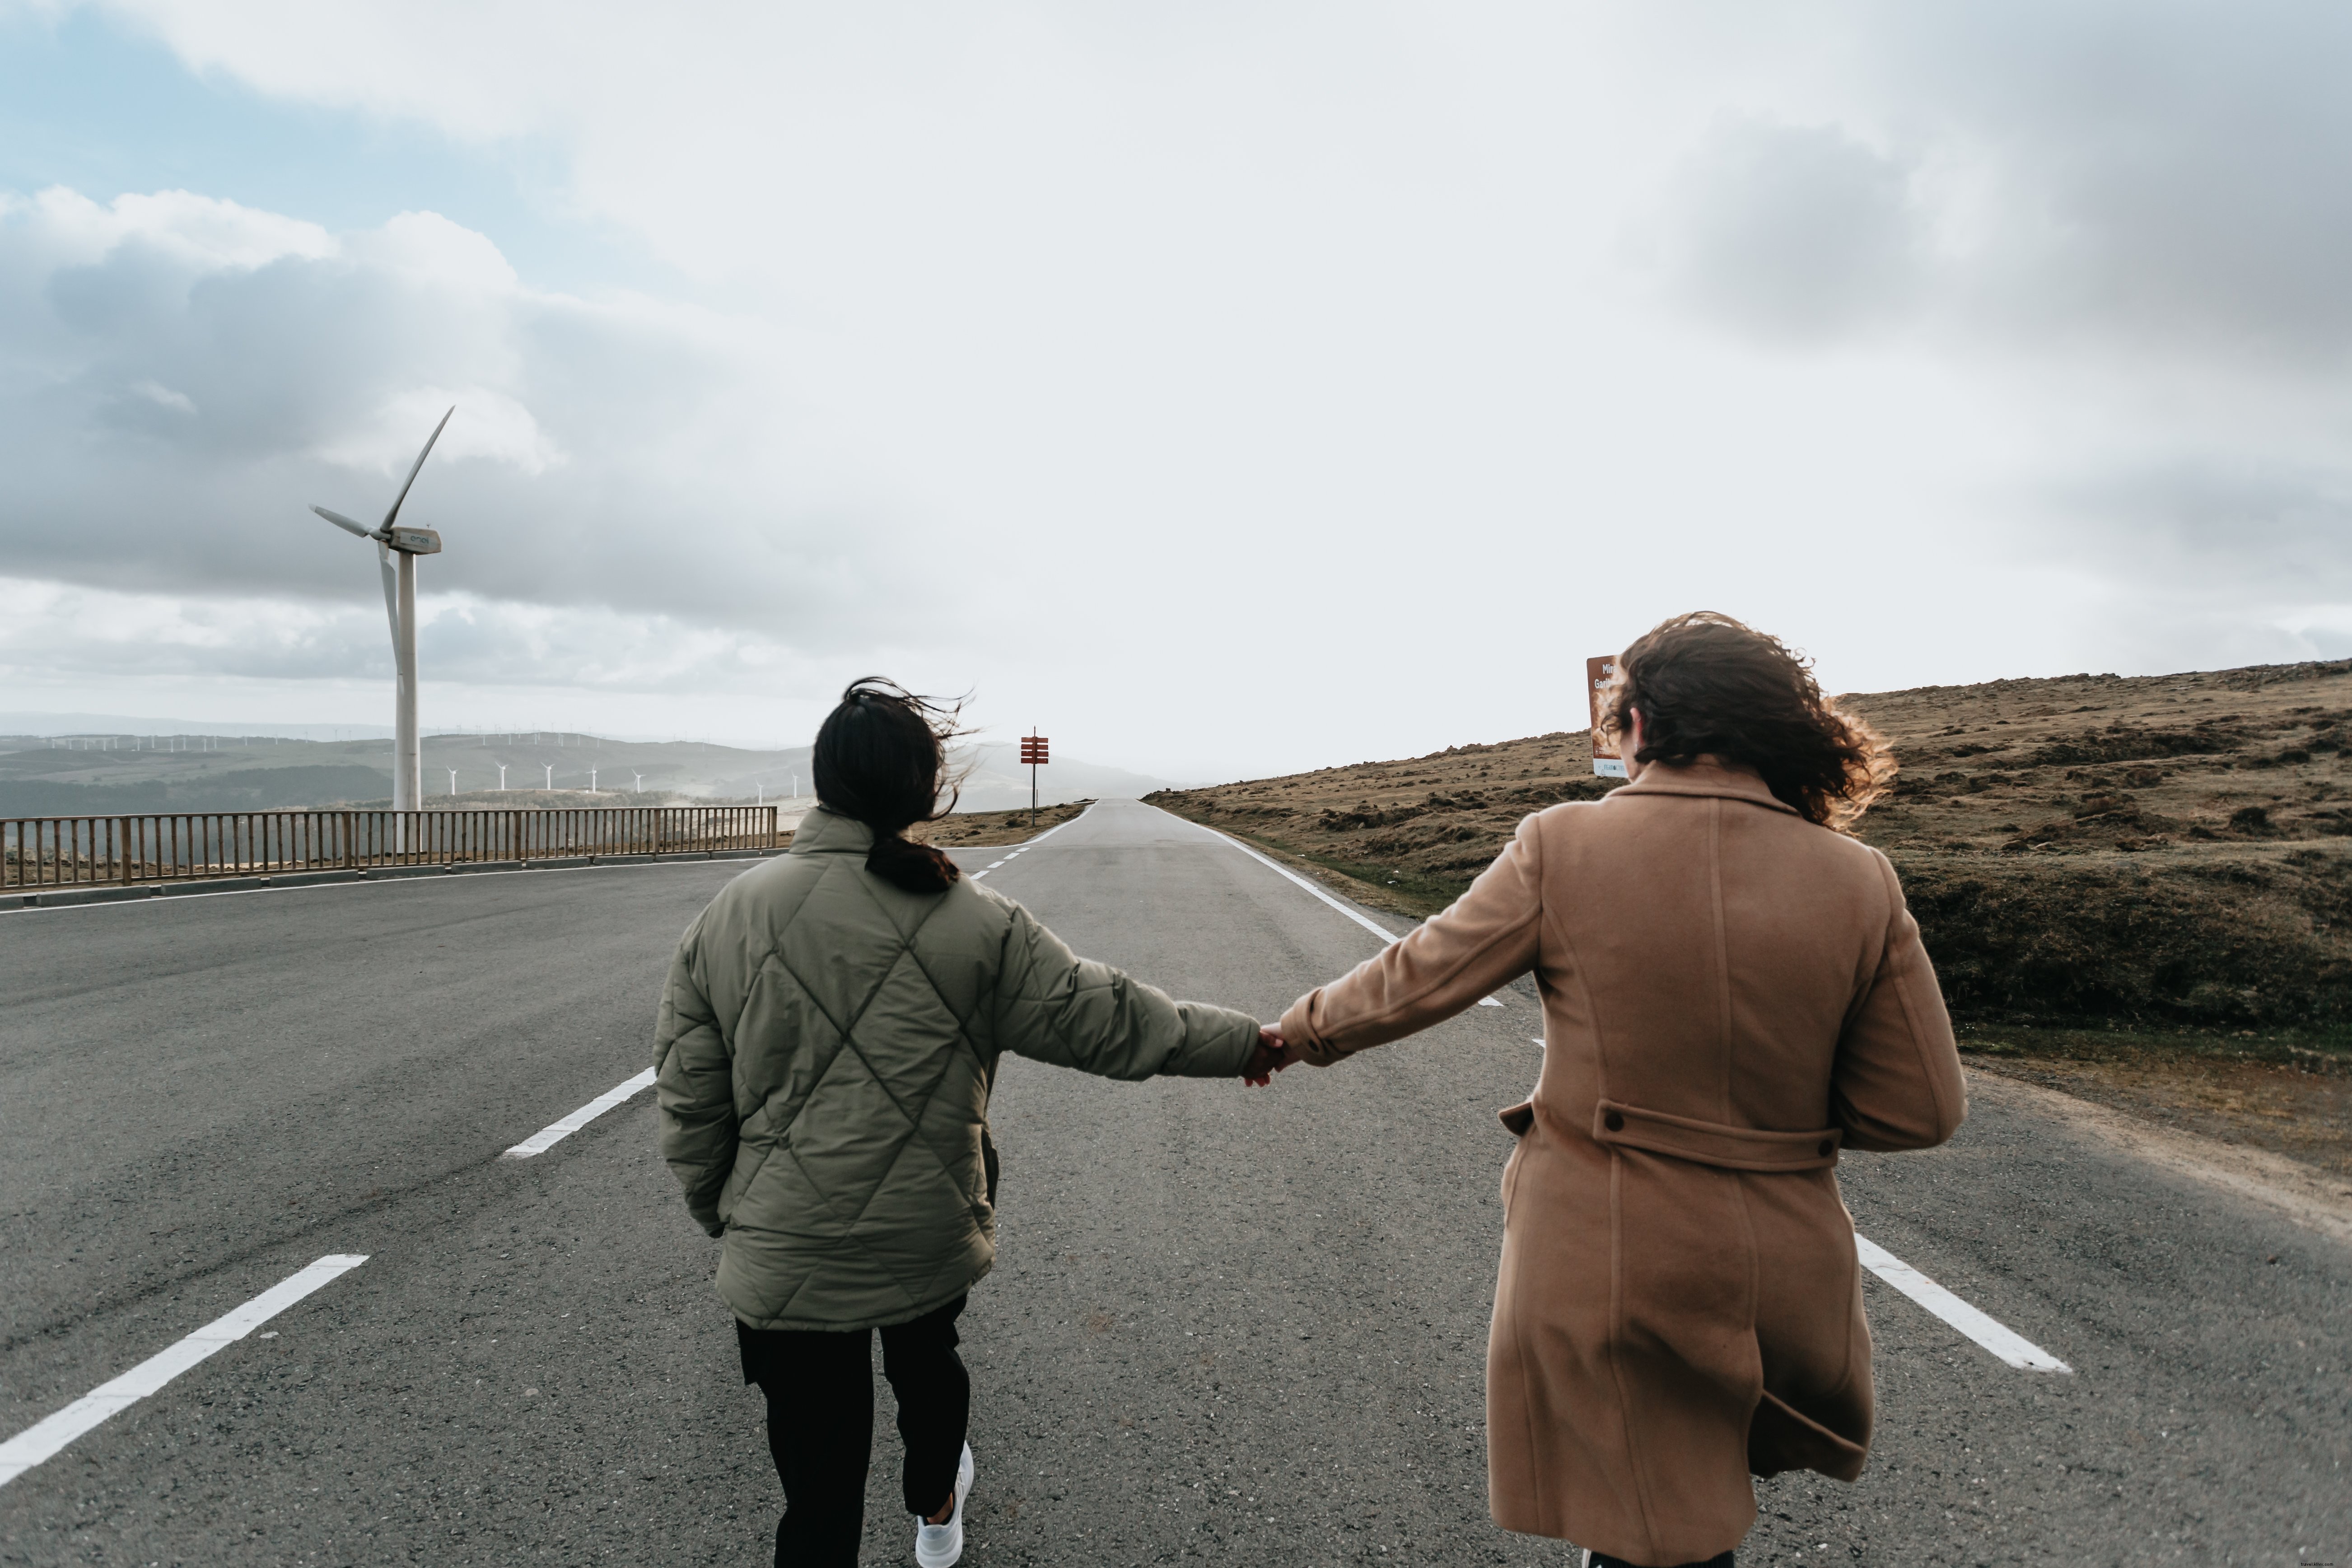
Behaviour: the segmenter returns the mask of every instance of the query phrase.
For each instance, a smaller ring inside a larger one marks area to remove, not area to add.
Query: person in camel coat
[[[1834,1174],[1844,1152],[1927,1149],[1952,1137],[1967,1110],[1956,1045],[1933,971],[1888,859],[1842,831],[1890,783],[1894,763],[1866,727],[1832,709],[1803,663],[1776,640],[1722,616],[1704,612],[1667,621],[1626,649],[1612,718],[1631,782],[1603,798],[1537,812],[1458,902],[1350,973],[1298,999],[1277,1026],[1289,1059],[1324,1066],[1429,1026],[1530,972],[1542,993],[1547,1052],[1531,1098],[1499,1113],[1518,1142],[1503,1174],[1505,1232],[1488,1352],[1489,1505],[1503,1528],[1576,1542],[1597,1564],[1727,1564],[1756,1516],[1751,1477],[1805,1468],[1850,1482],[1862,1471],[1873,1426],[1872,1342],[1864,1311],[1853,1229]]]

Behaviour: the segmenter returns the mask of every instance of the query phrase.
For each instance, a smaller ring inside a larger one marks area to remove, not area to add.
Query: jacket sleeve
[[[1832,1082],[1832,1112],[1848,1148],[1870,1151],[1925,1149],[1948,1141],[1967,1115],[1966,1097],[1956,1041],[1937,979],[1891,865],[1878,858],[1892,905],[1882,956],[1840,1040]]]
[[[1513,840],[1457,901],[1339,980],[1305,994],[1286,1012],[1276,1031],[1312,1065],[1328,1066],[1354,1052],[1403,1037],[1452,1016],[1534,967],[1538,959],[1542,910],[1539,817],[1524,818]]]
[[[688,1212],[712,1237],[723,1234],[717,1209],[719,1194],[733,1168],[737,1142],[731,1054],[706,994],[698,950],[699,918],[683,938],[673,961],[659,1008],[654,1055],[661,1154],[683,1185]]]
[[[1159,1075],[1214,1078],[1239,1076],[1259,1038],[1259,1024],[1246,1015],[1205,1004],[1172,1001],[1166,994],[1101,963],[1081,959],[1021,906],[1007,899],[1010,915],[993,1005],[994,1037],[1001,1047],[1023,1056],[1112,1079],[1139,1079]]]

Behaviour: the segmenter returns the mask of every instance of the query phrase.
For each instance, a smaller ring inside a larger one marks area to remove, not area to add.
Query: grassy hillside
[[[2317,1026],[2352,1024],[2352,779],[2342,769],[2352,705],[2352,663],[2130,679],[2089,676],[1853,696],[1843,700],[1889,736],[1902,765],[1894,796],[1864,819],[1858,833],[1895,860],[1958,1012],[1976,1017]],[[1597,798],[1615,783],[1591,777],[1587,737],[1577,731],[1150,797],[1178,813],[1263,840],[1357,881],[1370,900],[1415,913],[1440,908],[1487,863],[1522,815],[1561,800]]]
[[[112,784],[0,777],[0,817],[225,810],[249,811],[296,809],[342,799],[389,794],[391,770],[348,763],[215,769],[195,776],[139,779]]]

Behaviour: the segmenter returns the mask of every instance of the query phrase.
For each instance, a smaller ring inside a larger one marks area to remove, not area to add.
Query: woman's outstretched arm
[[[1348,1054],[1403,1037],[1459,1013],[1536,965],[1542,906],[1538,817],[1524,818],[1513,840],[1459,900],[1343,978],[1305,994],[1286,1012],[1276,1030],[1299,1059],[1327,1067]]]
[[[1033,1058],[1114,1079],[1138,1079],[1161,1074],[1193,1077],[1237,1077],[1250,1065],[1260,1037],[1258,1022],[1245,1015],[1206,1004],[1171,1000],[1166,994],[1101,963],[1080,959],[1026,910],[1008,900],[1013,916],[1006,934],[995,999],[994,1037],[1001,1047]]]

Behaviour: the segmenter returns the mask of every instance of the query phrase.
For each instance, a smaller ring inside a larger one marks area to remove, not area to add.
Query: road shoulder
[[[2122,1112],[2054,1090],[1973,1068],[1966,1075],[1972,1101],[2042,1115],[2063,1122],[2140,1160],[2273,1209],[2302,1226],[2352,1245],[2352,1183],[2283,1155],[2165,1129]]]

